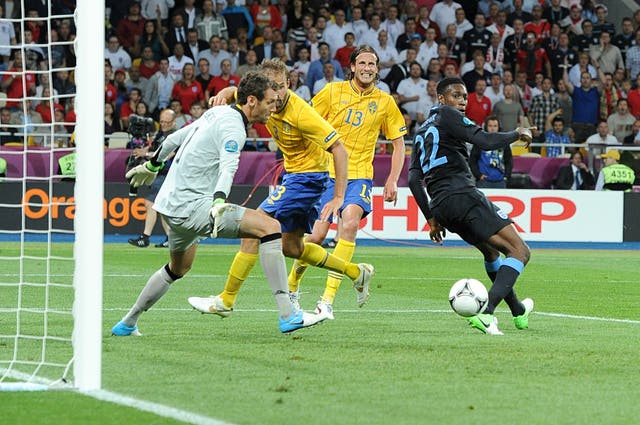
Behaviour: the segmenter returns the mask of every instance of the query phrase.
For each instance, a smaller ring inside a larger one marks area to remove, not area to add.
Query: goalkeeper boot
[[[282,333],[288,333],[307,327],[313,326],[323,321],[325,319],[319,315],[307,313],[302,310],[294,310],[292,314],[286,319],[279,318],[279,328]]]
[[[316,306],[315,311],[315,313],[319,316],[329,320],[334,320],[333,309],[331,304],[327,302],[323,301],[319,301]]]
[[[361,263],[357,265],[360,270],[360,274],[356,280],[354,280],[353,285],[355,291],[357,295],[357,303],[358,307],[364,306],[368,300],[369,296],[369,291],[371,280],[375,274],[374,268],[371,264]]]
[[[528,318],[534,307],[534,301],[530,298],[526,298],[521,301],[526,311],[521,315],[513,317],[514,324],[517,329],[523,330],[528,328]]]
[[[128,243],[134,246],[136,246],[140,248],[148,247],[150,243],[149,240],[149,236],[145,235],[146,234],[141,234],[138,238],[130,239],[129,238]]]
[[[477,329],[486,334],[493,335],[504,335],[498,328],[498,318],[491,314],[478,314],[478,315],[467,318],[470,326]]]
[[[138,329],[135,325],[131,327],[127,326],[122,320],[112,327],[112,336],[142,336]]]
[[[188,300],[189,304],[196,310],[204,314],[215,314],[223,318],[228,317],[233,312],[233,308],[227,308],[224,304],[222,298],[217,295],[216,296],[204,297],[189,297]]]

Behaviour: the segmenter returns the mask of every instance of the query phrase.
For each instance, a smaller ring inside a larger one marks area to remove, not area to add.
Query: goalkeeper
[[[316,315],[297,310],[289,300],[285,259],[282,253],[282,239],[279,221],[244,207],[225,203],[237,169],[241,151],[246,139],[246,125],[256,122],[265,123],[276,107],[277,87],[264,76],[254,72],[246,75],[239,85],[237,104],[209,109],[197,121],[168,136],[151,160],[132,169],[126,175],[134,187],[152,183],[165,160],[177,149],[172,165],[156,198],[154,208],[166,221],[170,227],[169,238],[170,260],[150,277],[129,312],[112,329],[112,334],[118,336],[140,335],[137,324],[140,315],[154,305],[169,289],[174,282],[184,276],[191,269],[199,241],[206,237],[241,238],[254,238],[260,241],[260,260],[279,309],[279,329],[285,333],[316,324],[322,320]]]

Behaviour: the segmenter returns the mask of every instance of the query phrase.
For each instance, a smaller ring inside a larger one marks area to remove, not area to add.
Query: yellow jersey
[[[381,130],[388,141],[404,136],[407,132],[405,121],[394,99],[388,94],[374,86],[363,93],[350,81],[328,83],[312,100],[313,108],[336,129],[349,155],[348,170],[348,179],[373,179],[373,161],[376,146]],[[333,178],[333,165],[330,170]]]
[[[288,89],[289,97],[287,103],[281,112],[271,114],[267,123],[267,127],[275,142],[283,153],[284,161],[284,167],[287,173],[325,172],[329,170],[329,156],[326,151],[331,146],[339,139],[337,131],[326,121],[306,102]]]

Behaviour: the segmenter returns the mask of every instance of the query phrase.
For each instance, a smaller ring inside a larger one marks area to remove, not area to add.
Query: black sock
[[[511,293],[514,285],[520,273],[519,271],[509,265],[510,264],[503,264],[499,269],[495,280],[489,291],[489,303],[484,313],[493,314],[496,307],[507,295]],[[523,264],[518,261],[521,266]]]

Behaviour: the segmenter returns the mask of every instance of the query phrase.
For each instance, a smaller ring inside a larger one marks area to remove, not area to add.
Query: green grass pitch
[[[140,249],[123,244],[104,245],[103,386],[105,390],[233,424],[333,425],[422,424],[632,424],[640,418],[640,257],[637,251],[532,250],[532,259],[515,287],[520,297],[532,297],[536,303],[529,330],[517,331],[504,305],[496,311],[504,337],[489,337],[474,330],[450,310],[447,299],[450,286],[461,277],[474,277],[488,284],[480,254],[472,248],[357,247],[354,261],[372,263],[377,268],[368,305],[358,310],[350,281],[344,281],[334,305],[335,320],[285,336],[278,332],[276,307],[258,264],[242,289],[233,316],[225,319],[192,311],[186,300],[189,295],[206,296],[220,292],[237,245],[202,245],[192,271],[180,281],[138,323],[144,337],[111,338],[109,328],[127,312],[149,275],[167,261],[168,251],[154,248]],[[0,393],[0,410],[3,424],[172,424],[181,422],[120,405],[104,402],[66,390],[31,393]],[[301,288],[303,308],[312,310],[324,286],[326,272],[310,269]]]

